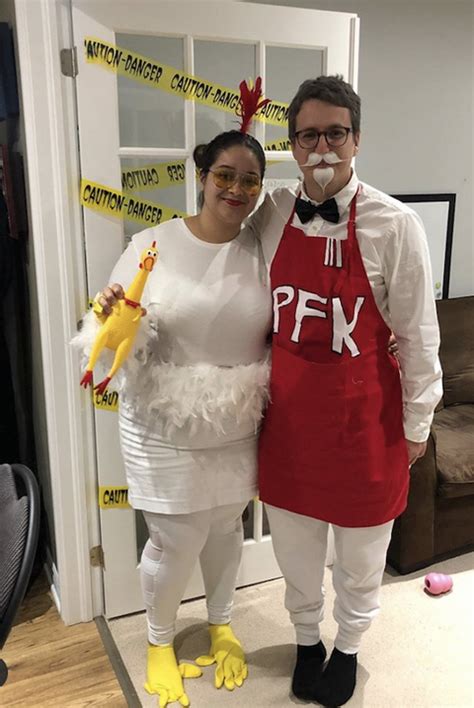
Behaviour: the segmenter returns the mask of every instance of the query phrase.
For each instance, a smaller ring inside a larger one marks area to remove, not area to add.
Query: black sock
[[[333,708],[334,707],[344,705],[353,695],[356,684],[357,660],[357,654],[345,654],[334,648],[328,663],[312,695],[313,700],[317,700],[321,705]]]
[[[319,643],[309,646],[297,645],[297,654],[295,667],[292,680],[292,689],[293,693],[297,698],[309,700],[316,684],[321,674],[324,661],[326,657],[326,650],[321,640]]]

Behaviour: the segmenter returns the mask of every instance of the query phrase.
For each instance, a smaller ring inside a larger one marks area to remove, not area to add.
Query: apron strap
[[[347,226],[348,234],[348,243],[351,248],[355,238],[356,238],[356,231],[355,227],[356,221],[356,201],[358,196],[360,192],[360,186],[359,186],[351,202],[350,206],[350,210],[348,222]]]
[[[356,239],[356,204],[358,195],[360,191],[360,184],[351,202],[349,216],[347,224],[347,237],[343,254],[343,260],[340,272],[334,288],[334,294],[339,294],[345,280],[349,275],[350,271],[351,257],[354,243]]]
[[[301,194],[301,189],[297,194],[295,198],[293,206],[289,217],[285,225],[285,228],[292,225],[292,223],[294,216],[296,207],[296,203],[299,198],[300,198]]]

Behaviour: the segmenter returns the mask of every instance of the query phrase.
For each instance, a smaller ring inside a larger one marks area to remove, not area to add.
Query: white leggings
[[[198,558],[200,562],[205,587],[209,624],[223,624],[229,622],[233,603],[233,596],[242,553],[243,541],[242,514],[247,504],[241,502],[187,514],[162,514],[143,512],[150,536],[142,553],[140,570],[142,590],[146,607],[149,643],[158,645],[171,644],[174,638],[177,611]]]
[[[379,610],[379,595],[393,523],[389,522],[381,525],[361,528],[350,528],[333,525],[335,545],[335,557],[333,567],[333,583],[336,595],[333,615],[338,625],[335,647],[344,653],[357,653],[363,633],[367,630]],[[295,627],[297,643],[303,645],[316,644],[320,639],[320,626],[324,613],[324,589],[323,584],[329,524],[313,518],[266,505],[275,554],[286,582],[285,606]]]

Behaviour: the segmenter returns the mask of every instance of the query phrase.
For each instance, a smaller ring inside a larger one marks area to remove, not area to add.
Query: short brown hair
[[[293,141],[295,137],[297,116],[302,107],[303,103],[308,100],[315,99],[329,103],[338,106],[344,107],[349,109],[351,117],[352,131],[357,134],[360,130],[361,104],[360,98],[355,92],[350,84],[344,81],[342,76],[336,75],[334,76],[319,76],[318,78],[305,80],[300,86],[296,94],[290,104],[288,114],[288,129],[290,141]]]

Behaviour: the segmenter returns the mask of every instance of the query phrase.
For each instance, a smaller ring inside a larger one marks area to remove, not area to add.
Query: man
[[[439,336],[426,238],[421,221],[409,207],[359,180],[351,164],[360,142],[360,98],[341,77],[321,77],[303,82],[289,107],[289,138],[304,179],[297,195],[286,188],[270,194],[252,224],[261,237],[265,258],[271,265],[270,274],[274,305],[274,329],[272,345],[271,401],[260,438],[260,495],[267,508],[276,555],[286,582],[286,606],[296,630],[297,656],[292,685],[295,696],[329,706],[342,705],[352,697],[356,683],[357,656],[362,637],[379,609],[378,599],[393,522],[406,506],[410,466],[424,454],[433,413],[441,394],[441,372],[438,358]],[[339,626],[334,648],[324,671],[326,651],[319,634],[323,611],[323,582],[328,526],[333,525],[336,557],[332,571],[336,597],[334,616]],[[400,366],[387,349],[391,329],[398,340]]]

